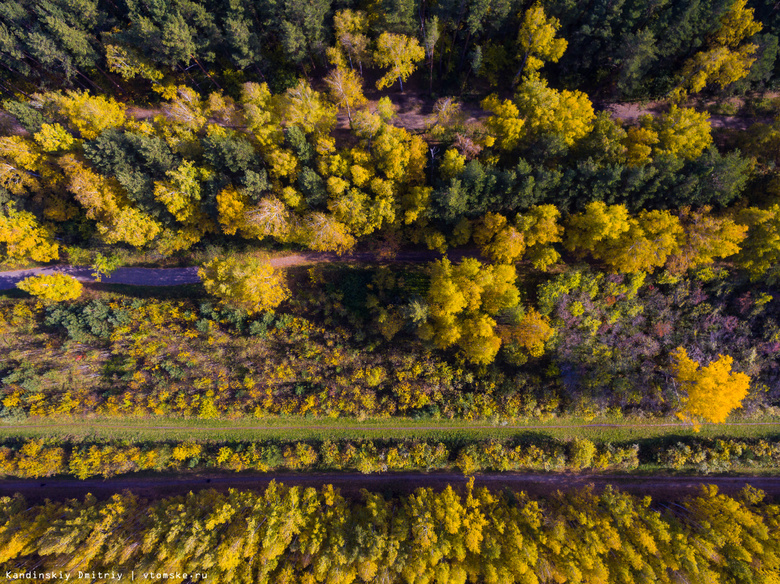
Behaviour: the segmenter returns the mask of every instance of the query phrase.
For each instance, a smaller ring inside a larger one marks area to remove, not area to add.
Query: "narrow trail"
[[[276,268],[284,268],[321,263],[333,263],[338,262],[361,263],[381,262],[386,263],[414,263],[427,262],[443,257],[441,253],[435,251],[422,250],[402,252],[391,256],[370,252],[358,252],[340,255],[333,252],[302,252],[270,259],[269,263]],[[123,267],[118,269],[109,277],[104,277],[101,282],[109,284],[123,284],[145,286],[170,286],[199,283],[198,266],[173,268],[155,268]],[[84,266],[73,266],[65,264],[6,271],[0,271],[0,290],[12,289],[19,281],[34,275],[63,273],[73,276],[81,282],[95,282],[91,268]],[[447,253],[447,257],[456,261],[465,257],[479,257],[477,250],[454,250]]]
[[[265,473],[129,476],[81,480],[69,478],[15,479],[0,480],[0,496],[10,496],[17,492],[23,494],[31,504],[45,499],[58,500],[81,498],[90,493],[101,500],[128,489],[141,497],[160,498],[206,489],[226,490],[230,489],[263,490],[272,481],[293,485],[318,488],[330,483],[348,497],[359,497],[362,489],[387,494],[407,494],[423,486],[439,491],[450,485],[457,490],[464,490],[469,479],[459,472],[413,472],[362,474],[352,472],[284,473]],[[620,490],[642,496],[651,495],[655,501],[674,500],[694,494],[704,485],[716,485],[722,493],[734,495],[747,485],[763,490],[770,499],[780,499],[780,477],[772,476],[751,477],[747,476],[653,476],[559,473],[539,474],[495,473],[475,475],[475,486],[498,490],[507,489],[526,492],[533,497],[546,497],[558,491],[578,490],[591,485],[597,493],[611,484]]]

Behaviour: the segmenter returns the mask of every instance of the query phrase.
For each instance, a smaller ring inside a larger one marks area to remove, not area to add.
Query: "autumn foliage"
[[[715,423],[722,423],[734,409],[741,407],[741,403],[748,393],[750,379],[745,373],[731,371],[733,360],[730,356],[719,355],[717,360],[704,367],[690,358],[684,348],[680,347],[672,355],[674,362],[673,368],[675,379],[684,395],[682,410],[679,414],[681,418],[695,421],[703,419]]]
[[[348,499],[330,485],[317,489],[271,483],[262,491],[207,490],[151,501],[128,492],[100,500],[90,494],[83,499],[30,504],[21,496],[3,497],[0,519],[0,563],[13,573],[77,569],[88,571],[111,567],[125,574],[133,569],[165,572],[173,582],[184,582],[174,574],[207,574],[208,581],[269,583],[305,579],[330,582],[436,580],[444,575],[456,581],[555,582],[574,583],[655,581],[669,584],[679,581],[738,581],[748,577],[768,583],[778,578],[777,506],[763,501],[764,494],[750,486],[729,497],[712,485],[668,505],[623,493],[609,486],[597,495],[591,488],[552,494],[536,499],[521,492],[492,492],[469,483],[461,493],[449,486],[437,492],[428,487],[390,498],[363,490],[362,497]]]
[[[268,262],[255,258],[241,260],[234,258],[220,259],[216,258],[199,269],[199,275],[207,291],[227,304],[243,307],[249,312],[265,311],[274,309],[290,296],[282,274],[276,271]]]
[[[58,302],[68,300],[75,300],[80,296],[83,290],[83,285],[77,279],[72,276],[64,274],[45,274],[41,275],[28,277],[17,284],[17,288],[22,290],[47,302]]]

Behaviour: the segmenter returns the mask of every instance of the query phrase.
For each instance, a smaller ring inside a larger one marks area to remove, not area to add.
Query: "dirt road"
[[[0,497],[20,492],[31,502],[82,497],[89,492],[101,499],[128,489],[143,497],[157,498],[210,488],[221,490],[233,489],[262,490],[273,480],[287,484],[308,487],[320,487],[325,484],[333,484],[346,496],[357,497],[362,489],[388,494],[409,493],[420,487],[430,487],[438,491],[450,485],[457,489],[464,489],[468,478],[457,472],[408,473],[380,473],[369,475],[354,473],[286,473],[255,474],[211,474],[195,476],[154,476],[80,480],[74,479],[0,480]],[[714,484],[725,494],[734,494],[749,484],[766,492],[768,498],[780,501],[780,477],[710,476],[647,476],[560,473],[541,474],[499,473],[475,475],[475,485],[496,489],[508,489],[525,492],[534,497],[544,496],[559,490],[579,489],[591,484],[597,492],[610,485],[637,495],[650,495],[656,500],[675,500],[698,491],[701,485]]]
[[[268,263],[277,268],[283,268],[320,263],[337,262],[360,262],[364,263],[375,262],[411,263],[428,262],[443,256],[438,252],[425,250],[404,252],[388,257],[373,252],[358,252],[340,255],[333,252],[303,252],[270,259]],[[197,267],[164,268],[150,268],[124,267],[118,269],[110,276],[102,279],[102,283],[115,284],[125,284],[145,286],[169,286],[196,283],[200,282]],[[83,282],[95,282],[91,268],[84,266],[70,266],[65,264],[8,271],[0,271],[0,290],[12,289],[20,281],[33,275],[61,273],[68,274]],[[458,261],[464,257],[479,257],[477,250],[453,250],[446,254],[451,260]]]

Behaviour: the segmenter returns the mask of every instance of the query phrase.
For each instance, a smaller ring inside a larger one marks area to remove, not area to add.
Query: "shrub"
[[[58,302],[77,299],[82,294],[83,286],[77,279],[72,276],[61,274],[42,275],[29,277],[19,282],[16,286],[20,289],[47,302]]]

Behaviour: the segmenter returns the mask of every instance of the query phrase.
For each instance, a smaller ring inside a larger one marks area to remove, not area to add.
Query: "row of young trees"
[[[370,473],[407,470],[457,469],[466,474],[482,471],[559,470],[629,470],[638,467],[639,446],[616,447],[608,443],[597,445],[588,440],[577,440],[570,443],[554,440],[537,442],[479,441],[460,447],[418,440],[312,442],[244,442],[224,444],[189,442],[134,444],[116,442],[102,443],[72,443],[32,438],[23,442],[6,441],[0,448],[0,475],[28,478],[62,475],[71,475],[81,479],[97,476],[109,477],[114,475],[150,470],[168,472],[211,469],[238,471],[251,470],[263,472],[283,470],[343,470]],[[776,456],[766,463],[767,467],[777,464]],[[777,450],[777,444],[768,444],[769,452]]]
[[[5,92],[29,90],[30,85],[100,87],[123,91],[142,80],[157,81],[165,77],[218,87],[234,85],[237,81],[270,79],[281,89],[297,74],[313,71],[335,60],[334,51],[341,51],[351,67],[359,70],[384,63],[376,54],[390,35],[408,38],[419,47],[417,60],[423,60],[430,87],[458,87],[481,76],[492,85],[534,68],[540,57],[559,62],[555,76],[572,85],[598,87],[606,94],[629,96],[661,95],[677,88],[694,89],[708,81],[722,86],[746,74],[745,67],[755,62],[754,70],[738,89],[760,86],[777,81],[777,8],[769,1],[723,3],[710,0],[693,5],[683,2],[633,4],[598,2],[588,10],[560,0],[547,0],[543,4],[517,1],[449,3],[378,0],[334,4],[329,0],[308,3],[263,1],[247,7],[227,0],[172,1],[163,5],[119,4],[97,0],[77,3],[71,0],[10,0],[3,5],[3,88]],[[569,41],[565,41],[553,38],[556,31]]]
[[[606,488],[600,495],[589,489],[531,499],[524,493],[490,491],[469,486],[462,495],[449,487],[439,492],[422,488],[409,495],[390,498],[363,490],[361,500],[347,500],[330,485],[317,490],[271,483],[264,492],[207,490],[150,502],[128,492],[100,502],[89,494],[85,499],[30,505],[20,496],[3,498],[0,513],[0,566],[11,574],[97,572],[110,565],[115,573],[149,574],[173,582],[187,582],[190,574],[205,574],[210,582],[295,582],[345,584],[361,582],[414,583],[435,582],[467,582],[545,584],[676,582],[770,583],[780,578],[779,508],[763,501],[763,493],[748,486],[735,497],[723,495],[713,485],[669,505]]]

